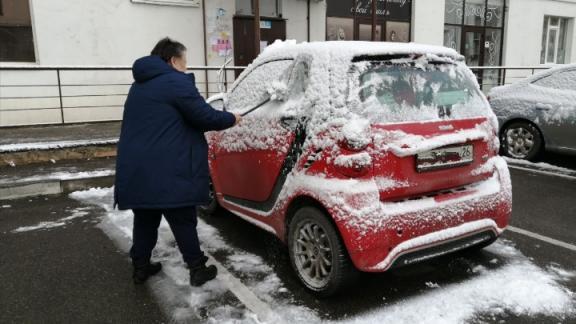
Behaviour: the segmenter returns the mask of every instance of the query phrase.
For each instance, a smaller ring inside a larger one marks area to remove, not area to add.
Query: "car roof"
[[[277,40],[263,51],[253,63],[257,64],[262,61],[268,61],[276,59],[289,58],[295,58],[299,55],[324,56],[328,56],[331,58],[343,59],[351,61],[356,57],[374,56],[419,54],[423,55],[428,54],[451,58],[455,60],[462,60],[463,56],[459,54],[453,49],[440,46],[411,43],[377,42],[353,41],[337,41],[305,42],[297,44],[294,40],[282,41]]]
[[[575,70],[576,68],[576,64],[563,64],[561,65],[555,65],[553,66],[549,69],[536,73],[533,75],[526,78],[525,81],[530,82],[532,82],[555,73],[566,71]]]

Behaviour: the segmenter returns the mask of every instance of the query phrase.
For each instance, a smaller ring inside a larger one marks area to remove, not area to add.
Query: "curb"
[[[55,161],[80,160],[101,158],[116,157],[116,144],[95,144],[95,145],[55,148],[39,150],[21,151],[8,151],[0,152],[0,168],[16,165],[25,165]]]
[[[115,176],[111,175],[107,176],[84,178],[63,180],[53,180],[26,182],[6,185],[0,185],[0,200],[8,200],[35,196],[50,195],[55,195],[97,187],[111,187],[114,183]]]

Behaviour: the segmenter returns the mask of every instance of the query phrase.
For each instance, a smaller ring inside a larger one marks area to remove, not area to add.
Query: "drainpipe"
[[[252,0],[252,4],[254,13],[254,43],[255,57],[257,57],[260,53],[260,42],[261,38],[260,29],[260,1],[258,0]]]
[[[207,46],[207,38],[206,31],[207,33],[206,22],[206,13],[205,0],[202,0],[202,7],[203,25],[203,29],[204,51],[204,65],[208,67]],[[205,94],[207,99],[209,96],[209,88],[208,75],[208,71],[209,70],[205,69]]]
[[[310,42],[311,38],[310,31],[311,23],[310,18],[311,0],[307,0],[307,41]]]

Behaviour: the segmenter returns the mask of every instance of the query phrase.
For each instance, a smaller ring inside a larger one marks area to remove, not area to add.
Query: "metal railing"
[[[0,126],[12,126],[42,124],[61,124],[94,121],[104,121],[121,120],[123,104],[132,81],[131,68],[127,66],[97,67],[85,66],[81,67],[21,66],[0,66]],[[476,75],[479,83],[484,92],[488,92],[492,87],[516,82],[550,66],[510,67],[488,67],[470,67]],[[219,92],[218,87],[218,71],[222,68],[215,66],[192,66],[187,69],[195,74],[197,87],[206,98]],[[238,71],[245,69],[245,67],[230,66],[225,68],[224,79],[224,89],[228,88],[234,81]]]
[[[107,118],[101,118],[106,121],[121,120],[123,104],[132,83],[131,66],[81,66],[77,67],[69,66],[0,66],[0,127],[39,124],[62,124],[89,121],[102,121],[97,118],[70,118],[70,114],[75,111],[78,116],[78,110],[117,109],[117,113],[109,113]],[[196,86],[205,98],[218,93],[218,72],[223,68],[216,66],[191,66],[187,70],[195,74]],[[224,89],[228,88],[234,81],[236,72],[241,71],[246,67],[229,66],[224,69],[223,77]]]
[[[553,66],[477,66],[469,67],[477,77],[481,89],[486,92],[496,86],[514,83],[532,75],[540,71],[549,69]]]

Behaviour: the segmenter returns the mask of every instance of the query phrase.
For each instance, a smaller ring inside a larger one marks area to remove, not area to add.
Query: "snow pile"
[[[11,208],[11,205],[2,205],[1,208]]]
[[[89,215],[88,211],[90,208],[85,207],[83,208],[77,208],[72,211],[72,215],[56,220],[57,221],[41,222],[32,226],[20,227],[11,231],[11,233],[20,233],[33,231],[38,230],[42,230],[65,226],[73,220],[79,218]]]

